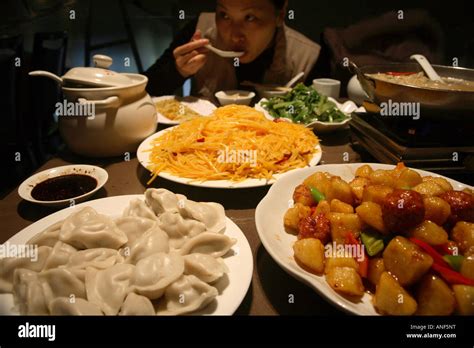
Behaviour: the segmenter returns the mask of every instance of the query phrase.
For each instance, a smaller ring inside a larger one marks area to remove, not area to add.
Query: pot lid
[[[65,83],[77,85],[78,84],[86,86],[101,87],[117,87],[131,85],[134,81],[124,74],[121,74],[107,69],[113,62],[112,58],[105,55],[94,55],[93,59],[95,67],[79,67],[73,68],[66,73],[62,78]]]

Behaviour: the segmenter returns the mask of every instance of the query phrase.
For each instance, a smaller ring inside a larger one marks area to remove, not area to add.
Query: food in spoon
[[[245,52],[226,51],[216,48],[209,44],[205,46],[205,47],[218,55],[222,57],[227,58],[241,57]]]

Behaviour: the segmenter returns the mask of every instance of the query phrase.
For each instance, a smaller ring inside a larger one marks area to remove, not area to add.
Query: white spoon
[[[299,73],[288,82],[285,86],[285,87],[290,88],[301,78],[304,76],[304,72],[301,72]]]
[[[249,81],[244,81],[240,84],[243,86],[248,86],[256,88],[266,89],[270,89],[275,90],[288,92],[291,91],[291,88],[282,86],[269,85],[257,83]]]
[[[423,69],[426,74],[430,80],[435,81],[442,83],[445,83],[442,79],[437,73],[431,65],[426,57],[422,55],[418,54],[413,54],[415,55],[410,56],[410,58],[417,61]]]
[[[304,76],[304,72],[301,72],[296,75],[284,86],[275,86],[275,87],[263,84],[246,81],[242,82],[241,85],[246,86],[251,86],[257,88],[271,88],[282,91],[291,91],[293,85]]]
[[[220,56],[226,58],[233,58],[242,56],[245,52],[226,51],[221,50],[214,47],[210,44],[209,44],[205,46],[206,48]]]
[[[29,72],[29,75],[32,76],[41,76],[50,78],[54,80],[60,84],[61,85],[63,85],[63,81],[64,82],[62,78],[52,73],[47,71],[38,70],[36,71]]]

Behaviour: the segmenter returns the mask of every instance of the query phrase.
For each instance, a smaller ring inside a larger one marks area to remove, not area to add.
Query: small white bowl
[[[306,125],[306,127],[315,130],[317,134],[320,134],[329,133],[346,127],[351,120],[351,118],[350,117],[340,122],[326,122],[314,121]]]
[[[250,105],[251,101],[255,97],[255,93],[250,91],[238,90],[230,90],[228,91],[220,91],[215,93],[215,97],[219,100],[219,103],[223,106],[232,104],[243,105]]]
[[[107,171],[99,167],[90,165],[82,165],[69,165],[52,168],[35,174],[28,178],[18,187],[18,194],[25,200],[34,203],[46,206],[70,206],[72,201],[76,204],[85,200],[91,196],[104,186],[108,179],[108,175]],[[72,174],[83,174],[88,175],[96,179],[97,185],[94,189],[82,195],[76,197],[72,197],[68,199],[51,201],[42,201],[34,199],[31,195],[33,188],[38,184],[48,179],[64,175],[69,175]]]
[[[335,99],[339,98],[340,94],[341,81],[337,80],[328,78],[317,78],[319,79],[314,79],[313,82],[312,87],[319,93]]]

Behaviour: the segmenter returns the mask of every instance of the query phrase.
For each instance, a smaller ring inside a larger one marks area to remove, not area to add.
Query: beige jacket
[[[301,71],[305,71],[305,77],[307,76],[317,61],[320,51],[320,46],[303,35],[285,25],[277,29],[274,60],[264,74],[263,83],[268,84],[284,84]],[[198,72],[194,77],[193,86],[193,95],[201,95],[209,98],[213,98],[215,92],[222,90],[229,90],[238,88],[238,82],[236,76],[233,59],[225,58],[220,57],[214,54],[209,54],[207,62]],[[202,13],[199,18],[196,29],[200,29],[204,37],[208,38],[213,46],[218,47],[223,47],[217,34],[215,19],[215,13]]]

